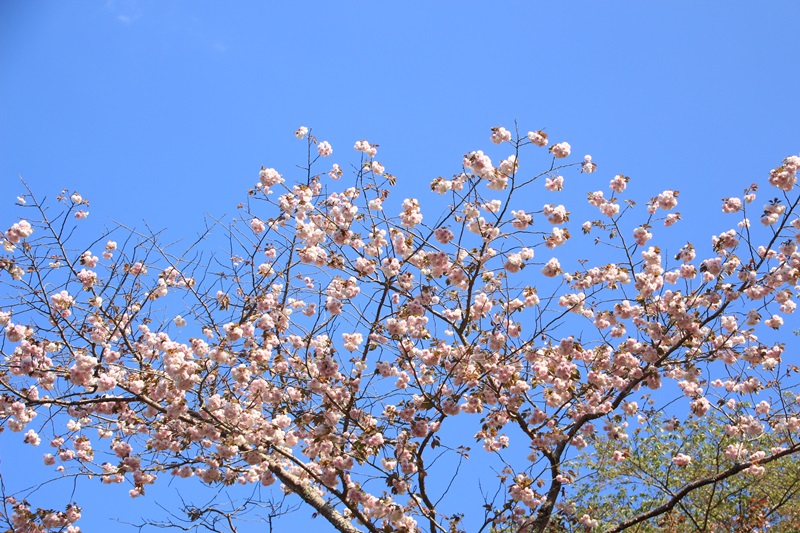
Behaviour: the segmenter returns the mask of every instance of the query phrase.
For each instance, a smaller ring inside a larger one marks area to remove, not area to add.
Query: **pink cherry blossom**
[[[571,151],[571,146],[566,142],[562,142],[554,145],[549,148],[551,152],[555,158],[565,158],[569,156]]]
[[[318,145],[317,150],[319,155],[323,157],[327,157],[333,154],[333,149],[327,141],[323,141]]]
[[[261,233],[265,231],[266,227],[266,226],[263,221],[257,218],[253,218],[250,222],[250,225],[252,229],[255,233]]]
[[[556,258],[551,258],[542,269],[542,274],[547,277],[554,277],[561,273],[561,268],[559,262]]]
[[[492,129],[491,141],[496,144],[500,144],[503,142],[511,142],[511,133],[503,127],[498,127]]]
[[[548,142],[547,134],[540,130],[535,132],[532,131],[528,132],[527,137],[531,142],[537,146],[542,147],[547,146]]]
[[[672,459],[672,463],[679,467],[684,467],[690,464],[693,459],[689,456],[683,453],[679,453]]]

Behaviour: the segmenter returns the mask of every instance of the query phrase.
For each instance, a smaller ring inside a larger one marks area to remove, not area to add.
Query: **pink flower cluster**
[[[18,244],[20,240],[25,239],[33,234],[33,228],[27,220],[21,220],[10,227],[5,233],[6,239],[12,244]]]

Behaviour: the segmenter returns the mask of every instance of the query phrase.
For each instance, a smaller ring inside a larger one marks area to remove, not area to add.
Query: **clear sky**
[[[291,136],[297,126],[309,125],[345,159],[351,158],[353,141],[364,138],[381,145],[381,159],[408,191],[426,187],[432,178],[457,172],[464,152],[488,147],[489,127],[519,123],[522,131],[544,128],[554,140],[570,141],[576,154],[591,153],[599,166],[599,189],[617,172],[634,177],[631,194],[644,199],[668,187],[681,190],[681,211],[693,228],[704,223],[704,208],[719,212],[719,198],[738,194],[788,155],[800,152],[798,121],[800,46],[797,36],[800,3],[795,0],[763,2],[727,1],[679,2],[243,2],[114,0],[77,2],[1,0],[0,13],[0,222],[5,229],[13,219],[12,202],[22,191],[20,176],[37,194],[54,196],[62,187],[77,190],[91,201],[90,218],[97,224],[113,219],[135,225],[144,220],[178,238],[196,233],[205,214],[231,215],[264,164],[290,175],[292,167],[303,162],[304,146]],[[14,455],[4,434],[0,442],[1,468],[8,473]],[[88,531],[108,526],[108,522],[88,513],[80,524]]]

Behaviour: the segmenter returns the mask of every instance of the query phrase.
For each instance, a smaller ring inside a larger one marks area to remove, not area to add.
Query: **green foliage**
[[[711,478],[749,460],[749,452],[732,459],[725,448],[742,443],[747,450],[763,450],[779,445],[780,435],[770,432],[753,437],[731,436],[726,434],[726,425],[729,420],[723,412],[712,410],[704,417],[692,417],[681,424],[668,420],[660,413],[649,417],[643,425],[630,432],[630,441],[624,442],[598,439],[594,444],[594,450],[579,457],[576,462],[590,474],[576,482],[575,517],[586,513],[600,522],[595,530],[603,531],[667,503],[677,492],[694,480]],[[640,533],[712,531],[749,533],[768,529],[772,533],[800,531],[800,460],[791,455],[766,464],[763,475],[743,473],[695,489],[679,501],[672,510],[655,518],[638,523],[627,530]],[[692,456],[691,464],[677,467],[670,459],[680,453]],[[621,451],[624,458],[620,462],[610,459],[616,450]],[[674,426],[671,431],[664,426]]]

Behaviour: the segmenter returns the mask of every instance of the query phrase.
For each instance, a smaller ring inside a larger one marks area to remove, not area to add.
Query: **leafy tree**
[[[731,503],[717,504],[716,490],[747,503],[730,518],[754,523],[783,496],[793,496],[799,424],[796,367],[784,362],[783,322],[792,315],[800,270],[797,176],[800,157],[789,157],[767,177],[777,197],[757,208],[756,185],[721,202],[732,228],[667,254],[681,225],[677,190],[656,191],[642,211],[626,196],[627,176],[614,175],[606,190],[589,191],[587,203],[561,200],[573,174],[598,169],[589,156],[571,163],[568,142],[550,143],[541,130],[522,135],[497,127],[491,132],[492,150],[468,152],[455,176],[432,179],[432,197],[394,199],[395,179],[377,158],[377,146],[362,140],[354,145],[360,158],[351,170],[328,162],[334,148],[302,128],[295,133],[308,144],[307,161],[291,183],[276,169],[263,168],[235,223],[221,229],[227,240],[225,256],[206,253],[207,232],[185,251],[164,244],[160,235],[119,227],[97,236],[86,224],[88,201],[76,192],[63,192],[54,206],[29,191],[17,200],[25,215],[6,230],[2,260],[0,410],[4,437],[47,448],[43,459],[56,476],[91,476],[100,484],[129,483],[131,497],[140,497],[161,478],[192,478],[214,489],[259,486],[232,506],[189,503],[165,525],[235,531],[237,516],[255,507],[266,511],[269,523],[290,505],[302,502],[340,532],[616,530],[669,523],[709,527]],[[62,511],[36,507],[13,492],[6,494],[4,518],[13,531],[77,531],[78,503]],[[622,508],[618,492],[585,488],[597,477],[617,482],[630,506]],[[659,412],[669,412],[674,430],[661,433]],[[788,477],[777,493],[758,480]],[[726,463],[729,445],[742,452]],[[464,471],[477,462],[478,479]]]
[[[607,441],[597,442],[595,450],[580,457],[578,468],[589,473],[576,483],[575,505],[598,519],[602,529],[611,529],[619,523],[667,505],[670,510],[630,526],[630,531],[648,532],[667,531],[679,532],[712,531],[754,532],[758,531],[787,532],[800,530],[800,464],[796,457],[787,456],[766,465],[763,472],[756,475],[725,475],[732,470],[747,463],[752,450],[772,449],[786,438],[767,432],[743,439],[737,435],[729,435],[726,430],[738,417],[737,410],[713,410],[703,417],[691,417],[682,423],[657,413],[648,415],[645,422],[634,429],[626,446],[616,456],[614,443]],[[681,453],[691,453],[692,462],[683,469],[666,460]],[[678,491],[698,480],[714,480],[680,497]]]

